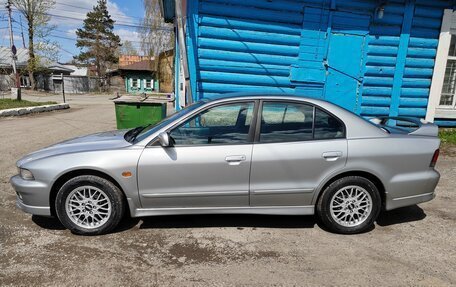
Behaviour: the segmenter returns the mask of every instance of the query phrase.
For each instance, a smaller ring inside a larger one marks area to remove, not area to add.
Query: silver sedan
[[[359,233],[371,228],[381,210],[388,210],[432,200],[440,174],[434,169],[439,150],[438,130],[435,125],[411,118],[376,118],[368,121],[335,105],[321,100],[283,95],[259,95],[237,94],[202,100],[165,119],[156,125],[126,130],[100,133],[68,140],[27,155],[17,162],[18,174],[10,180],[17,193],[17,206],[24,211],[36,215],[58,217],[62,224],[76,234],[90,235],[107,233],[116,227],[126,212],[133,217],[178,214],[235,214],[317,215],[329,230],[340,233]]]

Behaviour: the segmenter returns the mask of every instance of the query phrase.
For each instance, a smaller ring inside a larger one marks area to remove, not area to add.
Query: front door
[[[253,133],[252,121],[255,103],[253,101],[224,104],[209,108],[179,125],[169,131],[170,137],[175,141],[174,146],[165,148],[155,145],[146,148],[140,158],[138,165],[138,181],[140,197],[143,208],[150,208],[173,207],[177,208],[196,207],[247,207],[249,203],[249,175],[251,160]]]
[[[315,189],[328,175],[344,167],[347,155],[347,142],[345,138],[344,125],[336,118],[319,108],[311,105],[293,102],[284,102],[272,101],[263,103],[260,133],[253,150],[250,189],[251,189],[250,204],[254,206],[305,206],[311,204]]]

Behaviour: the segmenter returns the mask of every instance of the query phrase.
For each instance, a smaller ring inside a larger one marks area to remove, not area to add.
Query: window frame
[[[140,79],[138,78],[133,78],[132,76],[131,81],[131,88],[134,89],[138,89],[139,91],[140,87]],[[136,87],[135,85],[136,83]]]
[[[445,85],[445,80],[446,70],[450,61],[456,61],[456,56],[449,56],[449,54],[446,58],[445,67],[443,77],[442,91],[440,93],[439,99],[438,108],[444,109],[455,110],[456,108],[456,91],[452,93],[444,93],[443,90],[443,85]],[[441,104],[442,96],[444,96],[445,95],[449,95],[453,96],[452,99],[451,104],[447,105]],[[451,37],[451,39],[455,39],[456,42],[456,33],[450,33]]]
[[[151,90],[153,90],[153,79],[149,78],[145,78],[147,79],[144,79],[144,89]],[[150,85],[148,88],[148,84]]]
[[[205,146],[209,147],[214,146],[239,145],[251,145],[254,141],[258,110],[259,106],[259,100],[251,99],[241,99],[239,100],[225,102],[215,103],[204,107],[198,110],[184,118],[173,124],[164,131],[170,134],[172,130],[176,129],[178,127],[183,124],[187,121],[192,119],[200,114],[205,112],[210,109],[221,106],[228,105],[232,105],[246,103],[253,103],[252,121],[247,136],[247,141],[244,143],[228,143],[206,144],[190,144],[174,146],[172,147],[200,147]],[[151,141],[149,145],[154,146],[158,146],[158,137],[157,137]]]
[[[450,48],[452,35],[456,35],[456,22],[452,19],[456,17],[456,13],[451,9],[444,9],[443,14],[438,42],[439,43],[436,51],[435,62],[431,83],[425,119],[428,121],[432,122],[436,119],[456,119],[456,93],[453,99],[453,106],[449,105],[440,105],[441,98],[443,89],[444,79],[448,62],[454,56],[449,56],[449,50]]]
[[[346,139],[346,126],[344,122],[337,116],[335,114],[320,106],[309,102],[296,100],[267,99],[260,99],[258,110],[256,116],[256,122],[254,142],[256,144],[271,144],[294,143],[300,142],[319,141],[324,141],[341,140]],[[312,139],[300,140],[287,141],[269,142],[261,142],[260,138],[261,132],[261,120],[257,120],[262,118],[263,107],[265,102],[276,102],[286,104],[298,104],[311,106],[313,108],[312,131]],[[321,139],[315,139],[315,117],[317,108],[326,113],[334,118],[342,125],[343,129],[343,136],[339,138]]]

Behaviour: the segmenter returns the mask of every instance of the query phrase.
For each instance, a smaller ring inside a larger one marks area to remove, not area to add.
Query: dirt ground
[[[209,216],[172,216],[125,220],[115,233],[96,237],[75,236],[61,226],[57,220],[33,217],[16,209],[14,192],[8,181],[16,172],[15,161],[26,153],[68,138],[93,132],[115,129],[113,105],[106,96],[68,96],[71,109],[26,117],[0,119],[0,285],[44,285],[73,286],[77,285],[164,286],[297,286],[331,285],[372,286],[384,285],[393,286],[456,286],[456,157],[442,156],[437,164],[442,177],[437,189],[437,198],[430,202],[382,214],[373,230],[364,234],[348,236],[332,234],[322,229],[313,216],[249,216],[243,215]]]

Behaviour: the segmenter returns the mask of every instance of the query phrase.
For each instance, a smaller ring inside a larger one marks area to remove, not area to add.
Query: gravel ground
[[[274,286],[338,285],[365,286],[390,285],[456,286],[456,189],[456,157],[442,156],[437,166],[443,176],[437,188],[437,199],[427,203],[382,214],[374,230],[360,235],[344,236],[329,233],[322,229],[313,216],[248,216],[244,215],[210,216],[173,216],[138,219],[125,219],[115,233],[96,237],[82,237],[73,235],[62,227],[57,220],[30,216],[16,209],[14,192],[7,180],[16,172],[15,161],[28,152],[71,137],[115,128],[113,105],[106,96],[69,96],[70,110],[0,120],[0,285],[71,285],[223,286],[227,285]],[[32,100],[54,100],[49,97],[36,97]]]

